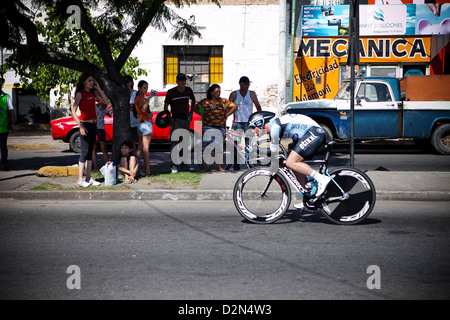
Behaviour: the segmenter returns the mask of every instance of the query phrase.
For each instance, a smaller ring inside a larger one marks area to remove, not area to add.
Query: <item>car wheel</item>
[[[73,152],[78,153],[82,152],[81,151],[81,148],[80,135],[79,131],[77,131],[71,135],[69,142],[70,148]]]

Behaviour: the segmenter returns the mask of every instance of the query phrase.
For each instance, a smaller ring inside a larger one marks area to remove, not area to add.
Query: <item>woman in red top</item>
[[[96,100],[108,105],[109,101],[105,94],[100,88],[98,84],[90,74],[82,74],[79,79],[76,87],[75,100],[72,110],[72,116],[78,125],[80,132],[81,155],[80,153],[77,187],[88,187],[91,185],[97,186],[101,184],[91,177],[92,157],[92,153],[96,139],[96,126],[97,118],[95,108]],[[77,110],[80,109],[80,116],[77,115]],[[84,170],[87,178],[83,179]]]
[[[144,159],[146,176],[150,176],[149,150],[153,131],[152,114],[149,105],[149,99],[153,96],[153,92],[148,96],[146,96],[148,89],[148,83],[142,79],[138,84],[138,91],[136,95],[135,102],[135,106],[136,110],[139,115],[138,128],[139,136],[140,134],[138,148],[136,154],[137,159],[139,160],[142,152],[143,153]]]

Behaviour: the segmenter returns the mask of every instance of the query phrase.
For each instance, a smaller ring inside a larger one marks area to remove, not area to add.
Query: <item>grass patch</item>
[[[53,183],[51,182],[45,182],[37,186],[32,188],[32,190],[63,190],[65,189],[62,185]]]
[[[116,186],[118,185],[112,186],[103,186],[93,187],[81,188],[74,186],[76,187],[65,187],[59,184],[54,183],[50,182],[45,182],[41,184],[32,188],[32,190],[43,190],[47,191],[58,190],[84,190],[88,189],[93,190],[113,190],[122,189],[121,186]]]
[[[203,172],[194,172],[184,171],[174,174],[169,171],[156,170],[152,172],[152,177],[141,177],[133,189],[139,188],[139,184],[155,184],[159,188],[165,188],[170,189],[171,186],[186,186],[190,189],[197,189],[203,177]],[[75,182],[73,182],[73,186],[68,187],[67,184],[63,185],[48,181],[44,182],[37,186],[32,188],[32,190],[125,190],[130,188],[130,185],[118,180],[117,184],[112,186],[104,186],[104,178],[99,172],[93,172],[92,177],[96,180],[102,183],[102,185],[97,187],[92,187],[82,188],[76,187]],[[64,179],[68,178],[54,177],[46,177],[50,179]]]
[[[183,185],[188,185],[194,188],[198,187],[201,181],[203,176],[203,172],[196,172],[182,171],[174,174],[169,171],[153,171],[151,177],[145,177],[143,181],[147,181],[151,182],[172,184]]]

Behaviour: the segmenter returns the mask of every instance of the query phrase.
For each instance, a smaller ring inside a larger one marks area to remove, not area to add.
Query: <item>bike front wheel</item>
[[[284,177],[279,174],[272,175],[272,171],[265,169],[252,169],[242,174],[236,182],[233,192],[233,197],[235,206],[238,211],[245,219],[254,223],[265,224],[273,223],[282,217],[289,208],[291,197],[291,190],[288,182]]]
[[[340,224],[355,224],[359,223],[368,217],[374,208],[376,199],[376,193],[374,185],[370,178],[361,170],[353,168],[338,168],[330,172],[330,176],[334,179],[328,185],[326,191],[326,198],[322,204],[321,209],[325,216],[335,223]],[[346,193],[348,198],[344,200],[340,199]]]

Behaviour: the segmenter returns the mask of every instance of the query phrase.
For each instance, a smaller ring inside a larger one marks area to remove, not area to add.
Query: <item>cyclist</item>
[[[270,146],[271,152],[277,152],[281,138],[291,138],[295,144],[286,161],[286,166],[293,171],[298,181],[305,187],[307,177],[312,178],[318,182],[316,194],[316,198],[322,195],[331,179],[327,176],[319,173],[302,161],[311,159],[319,148],[325,141],[325,133],[318,123],[309,117],[301,114],[288,114],[275,119],[275,113],[267,111],[258,111],[250,115],[248,122],[248,128],[254,128],[255,133],[259,136],[267,132],[270,136]],[[301,203],[294,205],[294,208],[301,210],[305,209],[302,201]]]

